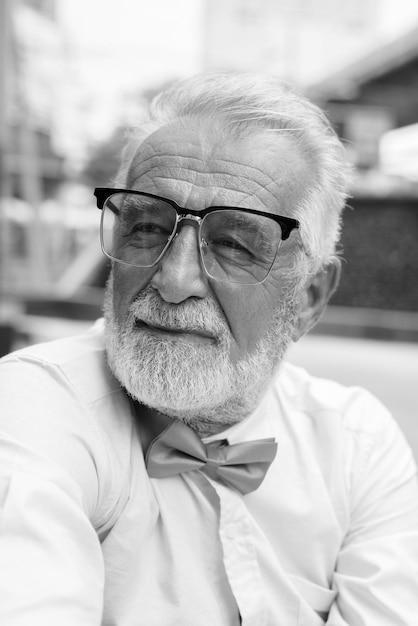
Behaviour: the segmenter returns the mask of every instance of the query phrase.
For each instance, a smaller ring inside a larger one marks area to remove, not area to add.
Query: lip
[[[172,328],[149,323],[142,320],[137,320],[135,326],[138,329],[159,336],[166,336],[175,339],[176,338],[194,342],[205,342],[216,343],[217,339],[215,336],[203,330],[189,329],[184,329]]]

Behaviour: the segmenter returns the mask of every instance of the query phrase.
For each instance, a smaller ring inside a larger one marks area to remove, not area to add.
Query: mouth
[[[163,326],[154,323],[144,322],[143,320],[137,319],[135,323],[135,329],[157,336],[170,338],[176,340],[176,339],[195,343],[217,343],[217,337],[204,329],[188,328],[179,328]]]

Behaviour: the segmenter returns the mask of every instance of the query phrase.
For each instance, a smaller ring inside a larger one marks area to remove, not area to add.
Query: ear
[[[294,330],[293,341],[297,341],[305,334],[311,330],[318,321],[322,314],[331,296],[337,288],[340,279],[341,265],[339,258],[335,257],[329,263],[310,278],[301,295],[301,305],[299,313],[299,318]]]

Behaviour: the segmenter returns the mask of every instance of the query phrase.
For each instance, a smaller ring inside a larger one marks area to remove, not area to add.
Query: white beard
[[[191,299],[179,304],[166,303],[151,286],[144,289],[130,307],[128,316],[121,326],[116,319],[113,306],[113,279],[111,275],[106,290],[104,310],[106,326],[105,339],[109,365],[115,376],[131,396],[139,402],[173,418],[181,419],[201,435],[215,432],[240,421],[254,410],[291,342],[298,307],[294,288],[283,300],[264,339],[258,343],[255,351],[234,364],[230,358],[231,333],[224,316],[214,297],[210,296],[204,299]],[[174,329],[202,330],[216,337],[216,341],[199,345],[181,340],[181,336],[173,340],[168,336],[160,337],[140,330],[136,325],[138,320]]]

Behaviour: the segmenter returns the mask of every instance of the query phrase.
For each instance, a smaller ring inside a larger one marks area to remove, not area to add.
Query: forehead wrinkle
[[[189,154],[185,155],[170,153],[165,150],[160,152],[156,152],[146,157],[137,153],[132,160],[129,170],[131,172],[136,166],[141,168],[148,165],[150,169],[154,167],[153,161],[155,160],[155,166],[161,166],[161,158],[168,162],[168,166],[172,160],[175,167],[182,167],[182,161],[191,162],[196,166],[199,172],[206,172],[210,174],[227,174],[228,172],[221,169],[213,169],[213,165],[219,167],[223,164],[226,164],[226,168],[236,167],[255,172],[263,178],[266,178],[268,182],[275,182],[274,178],[265,172],[263,168],[247,163],[243,160],[228,159],[219,157],[214,157],[210,156],[206,158]],[[236,173],[231,173],[231,175],[241,175]]]
[[[251,193],[257,193],[257,191],[272,193],[274,187],[279,186],[282,181],[269,175],[261,168],[241,162],[224,159],[216,159],[216,163],[211,163],[198,157],[171,155],[163,154],[164,164],[158,155],[152,155],[131,165],[127,182],[133,185],[135,181],[144,176],[151,175],[153,180],[171,179],[188,181],[188,177],[191,173],[205,179],[213,177],[219,179],[221,182],[210,181],[212,186],[222,188],[222,179],[229,182],[226,191],[235,191],[247,195],[248,191],[242,190],[242,184],[244,180],[251,189]],[[157,171],[163,167],[166,171],[166,175],[154,174],[152,170]],[[227,171],[234,167],[238,171]],[[195,185],[199,185],[198,180],[194,180]],[[225,163],[227,167],[223,168],[221,163]],[[189,167],[193,161],[193,168]],[[212,166],[216,164],[216,169]],[[276,190],[280,192],[280,187]]]
[[[226,189],[222,183],[212,183],[210,186],[210,190],[213,195],[226,195],[226,192],[232,191],[233,192],[244,196],[244,200],[249,200],[249,195],[248,191],[244,191],[240,188],[230,186]],[[202,191],[207,191],[207,185],[202,182],[196,181],[191,182],[191,181],[185,178],[177,178],[176,180],[180,182],[184,183],[196,189],[201,188]],[[153,177],[153,181],[160,181],[172,183],[174,179],[170,176],[161,174]],[[238,206],[241,201],[234,203],[234,206]],[[225,204],[225,206],[232,206],[230,202]]]
[[[243,162],[225,159],[206,159],[190,155],[185,156],[179,155],[174,155],[163,154],[159,155],[152,155],[144,159],[138,160],[133,160],[129,169],[128,180],[134,180],[156,168],[160,168],[163,166],[168,170],[181,170],[194,171],[199,174],[206,174],[210,176],[220,176],[237,177],[244,176],[242,170],[256,173],[258,177],[266,178],[266,185],[275,181],[261,169]],[[251,179],[258,183],[253,175]],[[261,182],[258,184],[262,187],[265,183]],[[225,163],[225,169],[221,166]],[[236,171],[230,171],[234,169],[235,167]]]
[[[206,181],[208,177],[212,178],[214,174],[218,177],[217,181],[211,180],[209,188],[212,195],[219,197],[219,201],[214,199],[210,202],[210,206],[234,206],[244,208],[255,208],[261,210],[268,209],[268,207],[260,207],[260,202],[267,201],[267,196],[273,199],[275,205],[282,204],[282,194],[270,190],[275,181],[266,187],[253,180],[249,180],[236,175],[223,172],[215,173],[200,173],[192,182],[186,173],[174,176],[169,172],[152,175],[151,182],[155,183],[162,182],[170,185],[161,185],[162,189],[158,190],[157,195],[161,195],[177,202],[177,197],[170,197],[174,194],[164,190],[178,181],[189,187],[190,193],[195,201],[199,201],[197,194],[198,189],[202,191],[202,200],[204,201],[205,194],[208,190],[208,185]],[[232,192],[241,198],[232,200],[228,198],[228,194]],[[148,178],[145,174],[145,179],[148,184]],[[141,187],[142,192],[147,190]],[[171,192],[176,188],[172,187]]]

